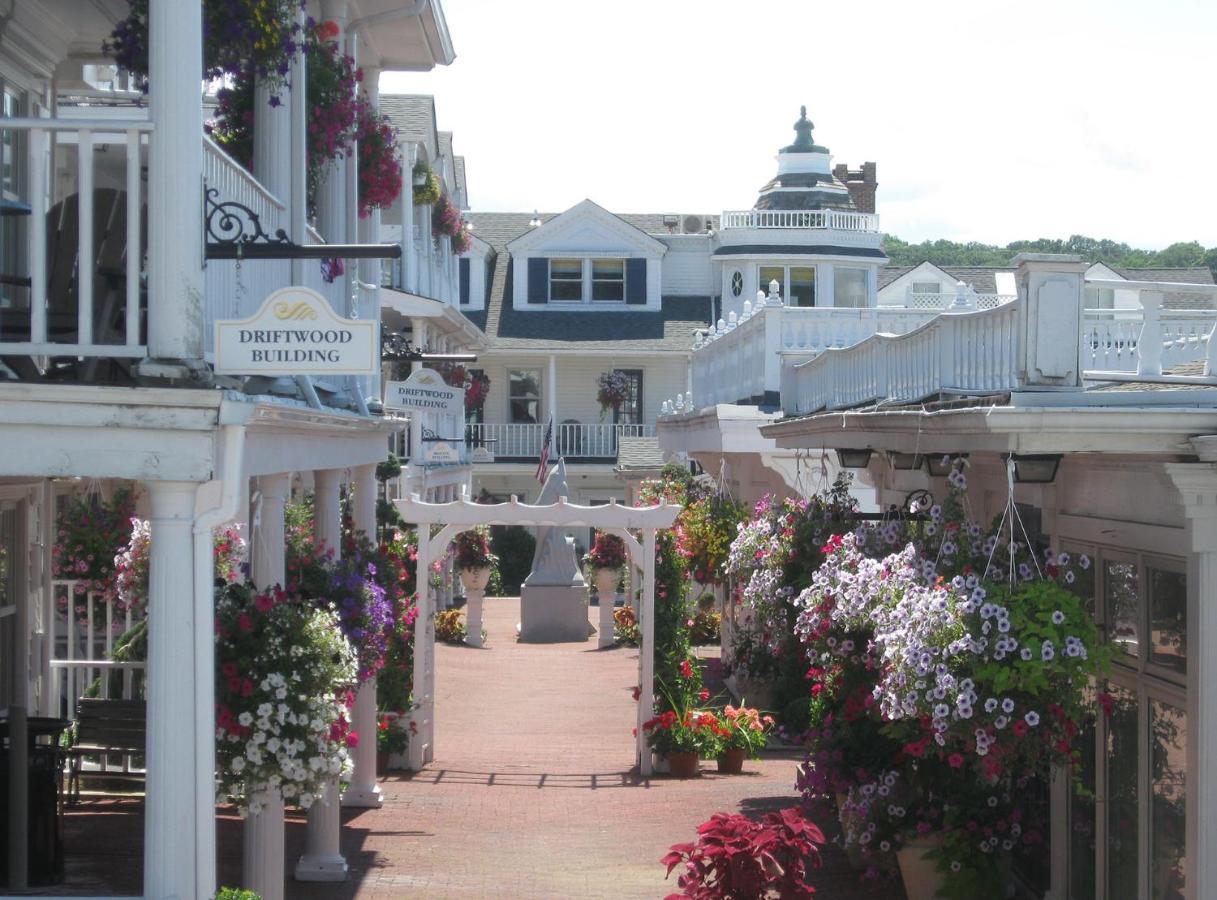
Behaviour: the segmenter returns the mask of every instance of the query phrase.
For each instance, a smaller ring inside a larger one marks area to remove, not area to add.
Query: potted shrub
[[[741,706],[737,708],[729,705],[724,710],[720,723],[717,761],[719,771],[726,774],[738,774],[742,771],[745,758],[757,758],[766,743],[767,733],[775,721],[768,715],[762,716],[757,709]]]
[[[626,549],[624,541],[621,537],[607,532],[599,532],[591,549],[583,558],[583,563],[592,570],[593,580],[601,603],[614,603],[616,591],[621,579],[621,571],[626,561]]]
[[[695,777],[700,774],[698,763],[700,755],[714,755],[717,745],[717,737],[715,729],[719,724],[717,718],[712,712],[685,709],[681,711],[668,709],[645,723],[643,727],[652,748],[666,759],[672,776],[679,778]]]
[[[383,712],[378,715],[377,728],[377,774],[382,775],[387,774],[391,755],[404,753],[408,742],[407,734],[399,725],[400,714],[395,712]]]
[[[459,533],[454,540],[456,562],[462,583],[467,591],[484,591],[489,581],[492,567],[498,562],[498,557],[491,552],[489,527],[485,526],[478,526],[472,529]]]
[[[630,381],[624,373],[617,371],[602,372],[597,379],[597,400],[601,408],[601,419],[608,409],[619,410],[626,399],[630,385]]]

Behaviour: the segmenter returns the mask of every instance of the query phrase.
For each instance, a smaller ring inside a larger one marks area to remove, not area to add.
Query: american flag
[[[536,479],[543,484],[546,478],[552,445],[553,435],[553,423],[552,416],[550,416],[544,435],[540,453],[540,457],[536,473]]]

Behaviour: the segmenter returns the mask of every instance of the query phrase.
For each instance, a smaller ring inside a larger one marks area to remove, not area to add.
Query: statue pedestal
[[[589,636],[588,600],[585,586],[554,586],[525,584],[521,588],[521,608],[520,641],[533,643],[586,642]]]

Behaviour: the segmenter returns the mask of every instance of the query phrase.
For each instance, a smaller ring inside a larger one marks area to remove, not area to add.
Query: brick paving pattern
[[[636,649],[597,650],[594,637],[584,644],[526,645],[515,642],[518,600],[486,601],[487,649],[440,645],[437,654],[437,721],[435,761],[419,774],[394,773],[382,780],[385,806],[377,811],[345,810],[341,846],[352,872],[345,884],[307,885],[290,880],[290,870],[304,844],[303,817],[288,818],[288,898],[529,898],[660,898],[675,890],[658,861],[672,843],[691,840],[697,825],[716,811],[764,812],[794,803],[793,779],[798,753],[777,753],[748,763],[745,775],[721,776],[704,762],[702,778],[685,781],[635,776],[632,738],[638,658]],[[68,818],[70,880],[85,893],[139,892],[141,814],[138,802],[87,802]],[[898,886],[864,889],[837,849],[829,846],[816,881],[820,896],[834,900],[904,896]],[[219,825],[220,884],[240,884],[240,821],[225,816]],[[828,831],[836,816],[827,810],[815,818]],[[111,823],[100,834],[97,819]]]

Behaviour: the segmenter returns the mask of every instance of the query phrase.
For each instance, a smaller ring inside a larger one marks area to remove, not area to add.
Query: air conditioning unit
[[[684,215],[681,221],[682,234],[699,234],[703,233],[707,230],[708,220],[707,216],[693,215]]]

